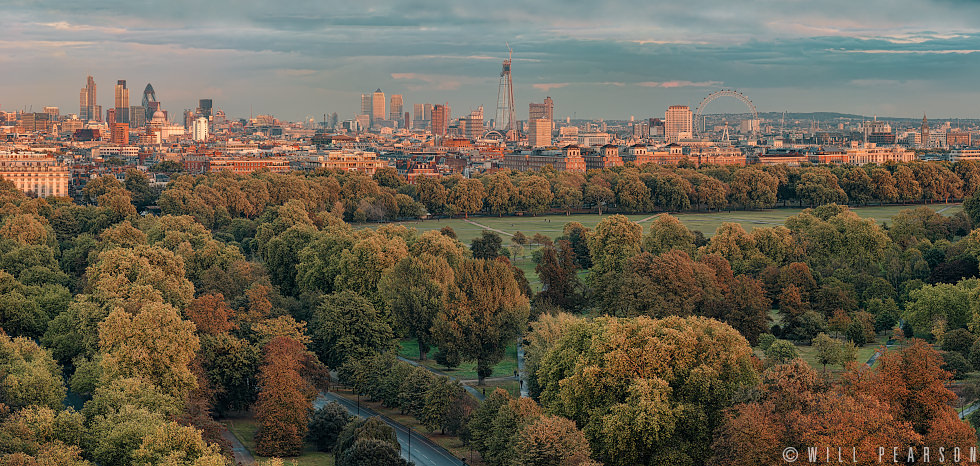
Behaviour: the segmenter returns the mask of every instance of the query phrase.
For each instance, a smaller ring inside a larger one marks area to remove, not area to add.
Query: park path
[[[231,445],[233,456],[236,464],[244,466],[252,466],[256,464],[256,461],[254,457],[234,434],[226,427],[225,427],[221,434],[222,438]]]
[[[464,219],[465,222],[484,229],[495,232],[505,235],[510,236],[514,236],[514,234],[508,232],[487,226],[468,219]]]
[[[529,398],[529,391],[526,378],[527,376],[525,368],[525,355],[522,343],[523,338],[518,338],[517,343],[517,348],[518,378],[520,389],[520,396],[523,398]]]

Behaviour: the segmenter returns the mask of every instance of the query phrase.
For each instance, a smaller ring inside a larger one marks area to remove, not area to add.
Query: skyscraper
[[[922,123],[920,129],[920,139],[921,147],[929,147],[930,130],[925,113],[923,116]]]
[[[445,136],[447,131],[449,119],[449,109],[447,105],[437,105],[432,108],[431,118],[432,116],[431,124],[432,134],[436,136]]]
[[[372,125],[376,125],[385,120],[387,116],[386,111],[386,106],[385,95],[379,88],[372,94],[372,110],[371,114],[372,118]]]
[[[365,115],[370,115],[372,110],[372,98],[371,94],[361,93],[361,109],[360,114]]]
[[[692,113],[689,106],[674,105],[669,107],[665,115],[665,136],[668,142],[675,142],[682,138],[691,137],[693,129],[692,122]]]
[[[101,119],[101,109],[97,109],[96,98],[96,85],[92,76],[88,76],[86,86],[80,90],[80,101],[79,120],[86,121],[95,120],[97,121]]]
[[[423,104],[413,104],[413,120],[419,122],[424,121],[424,109]]]
[[[208,130],[208,120],[205,116],[201,116],[193,121],[192,128],[192,137],[194,141],[202,142],[207,140],[209,135]]]
[[[529,123],[534,120],[543,119],[549,121],[551,125],[549,131],[553,131],[554,107],[554,102],[550,96],[545,99],[543,103],[529,103]]]
[[[428,103],[423,105],[423,120],[428,122],[431,121],[432,117],[432,109],[433,105]]]
[[[155,95],[155,92],[151,84],[148,83],[144,90],[141,104],[144,109],[145,121],[151,121],[156,111],[159,110],[159,103]]]
[[[390,97],[390,110],[389,120],[397,120],[401,119],[403,111],[403,99],[402,95],[396,94]]]
[[[129,114],[129,90],[127,89],[126,80],[118,80],[115,89],[115,97],[114,101],[115,113],[115,121],[119,123],[130,123]]]
[[[484,110],[481,105],[477,110],[472,111],[467,117],[461,117],[459,122],[464,136],[468,139],[474,140],[479,138],[483,135],[484,129]]]
[[[199,106],[197,110],[198,115],[205,118],[210,119],[212,115],[212,106],[213,104],[212,99],[199,99]]]

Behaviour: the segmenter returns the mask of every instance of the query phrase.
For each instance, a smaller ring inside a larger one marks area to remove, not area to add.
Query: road
[[[252,466],[256,464],[255,458],[254,457],[239,440],[239,439],[226,428],[221,433],[223,439],[224,439],[231,445],[233,456],[237,464],[243,466]]]
[[[465,464],[443,448],[435,444],[428,439],[414,431],[368,408],[361,406],[359,410],[356,403],[331,392],[321,392],[320,396],[314,401],[314,407],[319,408],[331,401],[337,401],[351,413],[355,415],[359,412],[361,416],[377,416],[383,421],[394,428],[401,448],[402,457],[419,466],[461,466]],[[409,442],[411,442],[411,448],[409,456]]]

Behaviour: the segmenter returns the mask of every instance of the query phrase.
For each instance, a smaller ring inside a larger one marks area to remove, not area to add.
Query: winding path
[[[227,441],[231,446],[233,456],[236,464],[244,466],[252,466],[256,464],[256,461],[254,457],[236,436],[229,431],[226,427],[221,434],[223,439]]]

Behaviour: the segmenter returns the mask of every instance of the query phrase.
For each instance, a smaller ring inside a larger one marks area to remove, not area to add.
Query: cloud
[[[684,80],[676,80],[674,81],[657,82],[652,81],[639,82],[635,84],[642,87],[648,87],[663,88],[667,89],[685,87],[696,87],[700,88],[715,87],[719,86],[723,84],[721,81],[707,81],[695,82]]]
[[[533,88],[546,92],[547,92],[553,89],[557,89],[565,87],[571,83],[565,82],[563,83],[540,83],[532,84]]]

